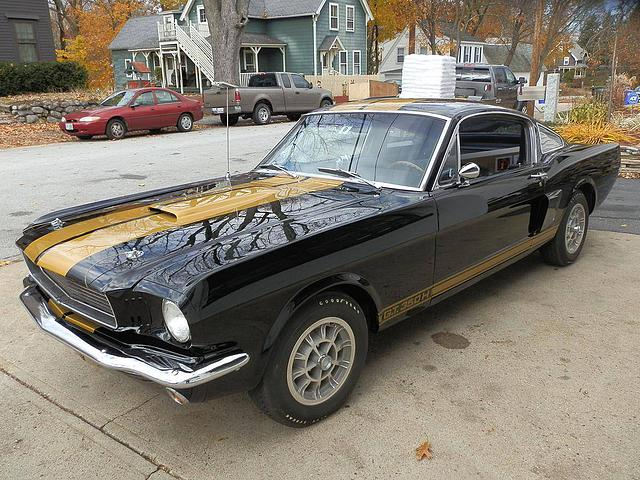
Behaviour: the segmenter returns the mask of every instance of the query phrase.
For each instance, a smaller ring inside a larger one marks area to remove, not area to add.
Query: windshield
[[[134,95],[135,92],[131,91],[121,91],[117,92],[103,100],[100,105],[103,106],[123,106],[127,105]]]
[[[318,168],[331,168],[354,172],[367,180],[381,183],[414,188],[419,188],[445,125],[444,119],[423,115],[387,113],[326,113],[306,116],[265,159],[261,164],[276,164],[289,171],[311,174],[323,174]]]

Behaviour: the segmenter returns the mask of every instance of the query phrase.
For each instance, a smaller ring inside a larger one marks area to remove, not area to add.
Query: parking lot
[[[609,231],[591,231],[579,262],[566,268],[549,267],[536,253],[415,318],[395,326],[373,338],[367,366],[350,401],[339,413],[306,430],[284,428],[260,414],[244,393],[204,403],[178,407],[156,386],[95,367],[40,332],[17,301],[26,269],[19,261],[0,267],[0,478],[120,478],[124,479],[279,478],[503,478],[531,479],[640,478],[640,457],[637,452],[640,429],[639,285],[640,235],[619,232],[638,232],[639,181],[619,181],[608,202],[593,216],[593,227]],[[0,230],[0,259],[17,259],[12,243],[25,223],[41,213],[73,204],[219,175],[226,171],[223,128],[188,133],[133,138],[118,142],[71,143],[0,151],[0,173],[14,191],[5,191],[0,207],[5,223]],[[281,123],[265,127],[248,126],[232,129],[232,172],[252,167],[293,124]],[[427,439],[433,446],[433,460],[416,461],[414,448]]]

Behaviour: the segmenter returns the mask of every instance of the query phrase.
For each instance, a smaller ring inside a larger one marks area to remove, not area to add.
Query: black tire
[[[333,102],[329,99],[326,98],[322,100],[320,104],[320,108],[325,108],[333,105]]]
[[[123,138],[126,134],[127,130],[126,124],[122,120],[118,119],[113,119],[108,122],[105,133],[107,137],[111,140],[119,140]]]
[[[287,117],[290,121],[297,121],[301,118],[301,114],[288,114]]]
[[[269,105],[263,102],[259,102],[259,103],[255,105],[252,117],[254,123],[258,125],[264,125],[270,123],[272,113]]]
[[[237,124],[239,119],[239,115],[230,115],[228,116],[229,126],[233,126]],[[225,114],[220,114],[219,117],[221,122],[223,126],[227,126],[227,115]]]
[[[77,136],[77,138],[82,141],[87,141],[92,139],[94,137],[91,135],[81,135]]]
[[[182,113],[179,118],[177,122],[177,127],[178,131],[183,132],[190,132],[193,128],[193,118],[191,114],[187,113]]]
[[[574,262],[580,254],[587,236],[589,221],[589,205],[585,195],[581,192],[575,192],[571,198],[565,210],[565,213],[553,240],[541,248],[541,252],[545,261],[552,265],[561,266],[565,266]],[[579,241],[572,242],[567,239],[569,231],[578,234],[572,227],[574,226],[573,215],[578,214],[581,210],[584,216],[583,223],[579,237]]]
[[[368,326],[363,310],[352,297],[339,292],[325,292],[312,298],[296,312],[272,349],[272,355],[261,383],[249,393],[257,406],[266,414],[279,423],[296,428],[306,427],[321,420],[340,409],[353,389],[365,363],[368,345]],[[298,391],[297,381],[308,382],[311,377],[324,378],[328,383],[313,383],[315,394],[300,386],[302,393],[293,394],[292,390]],[[324,388],[325,400],[305,399],[305,395],[314,396]],[[308,349],[306,359],[295,358],[295,353],[304,348]],[[353,339],[354,349],[350,351],[345,339]],[[293,380],[294,369],[305,372]],[[330,360],[334,354],[339,362],[341,366]],[[326,335],[324,343],[319,335],[323,330]],[[306,341],[307,336],[312,338],[314,346]],[[333,346],[328,338],[335,334]],[[339,385],[332,388],[331,378]],[[314,367],[308,369],[308,365],[316,363]],[[302,402],[318,402],[314,404],[306,404]],[[345,358],[352,359],[348,364]],[[345,365],[352,366],[348,370]]]

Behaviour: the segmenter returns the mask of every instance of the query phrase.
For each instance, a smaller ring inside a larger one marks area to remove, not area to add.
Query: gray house
[[[47,0],[0,0],[0,61],[24,63],[55,60],[55,55],[52,31]]]
[[[263,71],[288,71],[312,75],[328,74],[363,75],[367,73],[367,22],[373,18],[367,0],[298,0],[294,1],[276,0],[251,0],[249,7],[249,20],[243,34],[239,63],[242,84],[246,84],[251,74]],[[116,87],[121,87],[136,80],[135,74],[129,66],[133,62],[144,62],[163,85],[181,90],[201,90],[215,78],[212,59],[211,38],[202,0],[188,0],[181,10],[163,12],[158,15],[132,18],[125,25],[110,45]]]

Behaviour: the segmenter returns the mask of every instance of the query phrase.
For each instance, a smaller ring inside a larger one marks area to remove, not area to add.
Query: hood
[[[371,208],[362,208],[361,203],[374,201],[379,197],[343,185],[343,180],[265,175],[253,173],[232,178],[231,183],[220,180],[172,193],[170,198],[155,198],[123,204],[102,212],[84,213],[76,219],[71,215],[59,219],[65,224],[56,230],[47,224],[44,232],[19,241],[27,257],[41,267],[103,291],[130,288],[144,278],[176,290],[188,288],[190,282],[234,263],[275,249],[359,216],[373,213]],[[33,226],[34,231],[44,226]],[[198,269],[191,268],[197,262]]]
[[[91,109],[83,110],[70,113],[64,115],[66,119],[77,120],[85,116],[99,116],[108,112],[108,113],[113,114],[115,110],[121,109],[124,107],[112,106],[103,106]]]

